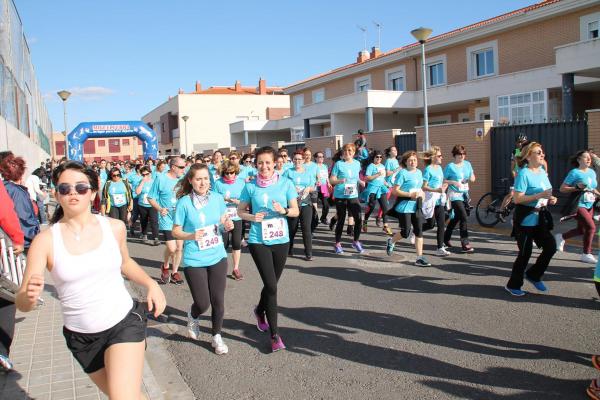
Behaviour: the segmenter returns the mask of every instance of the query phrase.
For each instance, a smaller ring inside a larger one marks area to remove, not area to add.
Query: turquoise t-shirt
[[[208,202],[204,206],[197,208],[194,206],[191,195],[187,195],[182,197],[177,201],[173,224],[181,226],[183,231],[187,233],[193,233],[200,229],[204,230],[204,236],[200,241],[192,240],[185,240],[183,250],[183,259],[184,267],[208,267],[214,265],[227,256],[224,246],[221,230],[221,218],[226,212],[225,203],[223,197],[219,194],[214,192],[210,192]]]
[[[139,195],[138,205],[144,207],[151,207],[150,203],[148,201],[149,194],[151,190],[154,181],[152,178],[149,182],[144,182],[142,189]],[[135,188],[131,188],[135,191],[139,185],[139,182],[138,184]]]
[[[351,162],[346,162],[342,160],[336,162],[331,172],[331,176],[335,176],[339,179],[345,179],[346,182],[335,185],[334,190],[334,194],[335,198],[345,199],[356,198],[358,197],[358,186],[357,188],[361,166],[359,161],[353,159]]]
[[[127,174],[125,179],[128,181],[132,189],[132,198],[134,199],[138,198],[138,194],[134,191],[140,183],[142,179],[142,176],[138,174],[134,171],[132,171],[128,174]]]
[[[106,170],[104,169],[100,169],[99,173],[100,181],[100,191],[101,193],[107,180],[108,175]]]
[[[383,172],[383,175],[375,179],[368,181],[367,185],[365,189],[362,193],[363,198],[364,198],[366,202],[371,194],[375,194],[375,197],[378,198],[383,194],[387,193],[385,170],[385,166],[381,163],[377,165],[371,163],[367,168],[365,172],[365,176],[367,177],[375,175],[379,172]]]
[[[539,193],[552,188],[552,186],[545,171],[541,167],[536,174],[530,168],[522,168],[518,173],[515,180],[514,191],[527,195],[531,195]],[[539,212],[532,212],[522,220],[521,226],[538,226]],[[540,200],[534,201],[524,204],[531,207],[538,207],[544,204],[541,198]]]
[[[209,171],[209,175],[211,187],[213,187],[216,181],[221,178],[219,172],[219,167],[211,163],[208,166]]]
[[[316,174],[314,169],[309,170],[305,168],[303,172],[298,172],[294,167],[293,169],[289,169],[284,173],[284,177],[288,179],[292,182],[296,189],[296,193],[300,194],[305,188],[310,187],[314,187],[316,180]],[[299,205],[301,206],[310,205],[310,195],[309,195],[302,199],[299,198]]]
[[[244,180],[238,177],[232,184],[226,183],[221,179],[216,180],[213,190],[223,196],[223,198],[235,199],[239,200],[240,196],[245,184]],[[227,212],[231,220],[236,221],[241,219],[237,213],[237,204],[233,203],[226,203]]]
[[[423,178],[424,182],[427,182],[427,186],[432,189],[437,189],[441,187],[444,180],[444,176],[442,167],[438,165],[428,165],[425,169],[423,174]],[[436,205],[441,205],[441,198],[437,201]]]
[[[167,208],[170,212],[163,217],[160,212],[158,214],[159,230],[172,230],[174,213],[177,201],[175,190],[175,187],[180,180],[176,178],[172,178],[167,174],[157,174],[150,191],[148,198],[156,201],[161,208]]]
[[[588,167],[585,172],[578,168],[573,168],[575,169],[570,170],[564,181],[565,184],[569,186],[574,186],[580,183],[585,184],[585,189],[590,190],[595,189],[597,186],[596,174],[594,170]],[[595,195],[591,192],[585,192],[580,198],[578,205],[580,207],[588,209],[592,207],[595,201]]]
[[[316,169],[317,183],[321,185],[322,184],[326,184],[328,180],[329,175],[328,166],[325,164],[316,164]]]
[[[401,191],[407,192],[411,192],[422,188],[423,182],[423,177],[422,172],[418,169],[409,172],[407,169],[403,169],[398,172],[394,185],[399,186]],[[417,201],[415,200],[403,200],[398,203],[395,209],[398,213],[415,213]]]
[[[451,201],[460,200],[464,199],[463,193],[467,193],[469,190],[469,185],[468,181],[473,173],[473,170],[470,162],[465,159],[460,167],[454,162],[448,163],[444,171],[444,179],[462,182],[462,184],[458,187],[454,185],[449,185],[449,197]]]
[[[111,183],[108,189],[109,193],[109,197],[111,206],[116,207],[120,207],[128,204],[127,197],[127,192],[125,184],[122,180],[118,182],[111,182]]]
[[[393,172],[400,167],[398,160],[395,158],[387,158],[384,164],[387,173],[388,172]],[[392,182],[393,175],[389,175],[391,176],[386,177],[386,181],[389,185],[393,185],[393,180]]]
[[[256,168],[255,168],[251,166],[245,166],[241,165],[240,167],[240,171],[237,177],[243,180],[246,180],[247,178],[256,176]]]
[[[276,183],[264,188],[259,187],[254,180],[246,183],[240,197],[240,201],[251,204],[252,213],[267,212],[262,222],[251,222],[251,227],[248,242],[254,244],[262,244],[269,245],[280,244],[289,242],[289,233],[286,216],[280,214],[275,211],[273,207],[273,201],[278,202],[281,206],[285,208],[289,207],[289,201],[296,198],[297,194],[292,181],[281,176]]]
[[[315,177],[315,185],[316,183],[317,169],[317,165],[316,163],[311,161],[311,162],[303,164],[304,169],[310,174]]]

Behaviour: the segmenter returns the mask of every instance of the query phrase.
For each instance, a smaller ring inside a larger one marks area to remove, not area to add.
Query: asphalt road
[[[569,252],[556,254],[545,277],[550,294],[529,293],[524,298],[512,298],[504,289],[515,256],[516,244],[504,235],[487,232],[472,233],[472,243],[477,252],[470,255],[454,254],[443,259],[433,256],[434,240],[432,234],[426,234],[426,254],[434,266],[427,268],[413,267],[414,252],[408,243],[398,244],[393,257],[385,255],[384,236],[373,224],[361,240],[370,254],[359,257],[350,247],[349,237],[344,238],[345,255],[337,256],[332,252],[333,234],[321,224],[315,236],[315,259],[309,263],[299,257],[289,258],[279,286],[280,331],[288,349],[271,355],[268,334],[257,331],[251,311],[263,286],[250,256],[245,250],[240,267],[246,278],[242,281],[228,280],[223,336],[231,351],[225,356],[215,356],[210,346],[210,315],[202,316],[202,338],[195,342],[186,337],[186,313],[192,301],[187,286],[164,285],[169,306],[166,313],[177,331],[164,338],[171,358],[197,399],[586,399],[585,389],[591,379],[600,375],[591,365],[590,355],[599,352],[599,318],[600,302],[591,281],[593,266],[578,262],[580,249],[566,247]],[[158,277],[163,248],[147,246],[132,240],[129,246],[132,255],[153,277]],[[300,252],[302,247],[297,238],[295,251]]]

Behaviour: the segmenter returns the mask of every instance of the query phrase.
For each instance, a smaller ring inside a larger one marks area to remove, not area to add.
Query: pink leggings
[[[567,232],[562,235],[565,240],[576,236],[583,235],[583,254],[592,254],[592,243],[595,230],[595,224],[593,218],[593,207],[588,210],[580,206],[575,217],[577,221],[577,227]]]

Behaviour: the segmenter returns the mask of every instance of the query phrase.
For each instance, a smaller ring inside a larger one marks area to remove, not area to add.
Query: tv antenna
[[[381,48],[381,30],[383,26],[382,24],[375,21],[373,21],[373,23],[376,27],[378,32],[378,39],[377,46],[380,50]]]
[[[363,40],[364,44],[363,50],[367,50],[367,28],[363,26],[359,25],[357,25],[357,28],[361,31],[362,31],[363,36]]]

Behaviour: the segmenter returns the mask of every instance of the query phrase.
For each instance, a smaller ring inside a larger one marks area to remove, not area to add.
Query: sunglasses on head
[[[91,188],[91,184],[82,183],[78,183],[74,185],[73,185],[66,183],[62,183],[57,186],[58,193],[62,195],[69,195],[74,188],[77,194],[83,195],[87,193]]]

